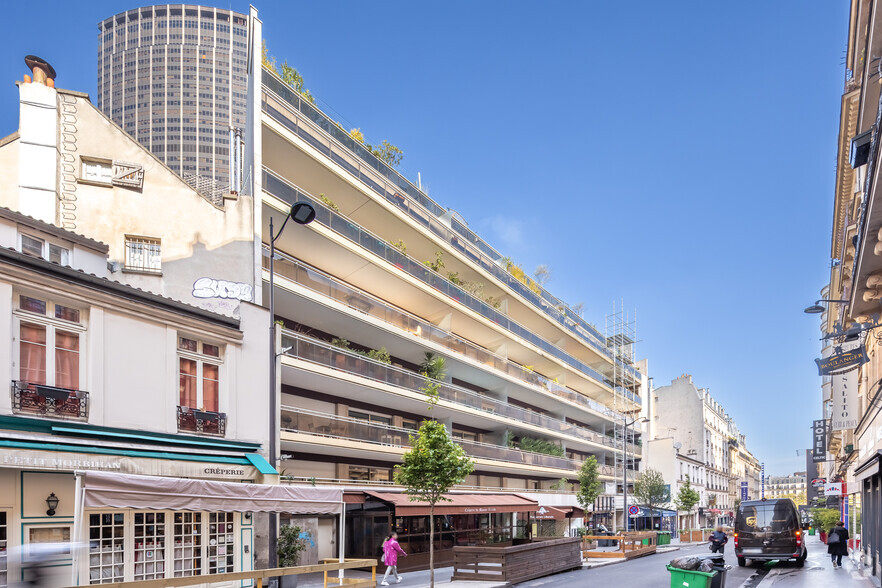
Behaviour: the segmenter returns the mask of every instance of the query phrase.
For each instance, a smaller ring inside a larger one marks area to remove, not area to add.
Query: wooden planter
[[[465,580],[494,582],[515,584],[560,572],[581,568],[580,538],[559,538],[532,542],[526,544],[506,547],[466,547],[458,546],[453,549],[454,565],[453,581]]]

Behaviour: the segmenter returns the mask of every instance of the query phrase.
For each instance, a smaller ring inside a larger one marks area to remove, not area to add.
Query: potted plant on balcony
[[[300,526],[292,525],[282,525],[279,530],[279,534],[277,552],[279,567],[293,567],[299,565],[301,553],[306,550],[308,534],[304,532]],[[298,584],[298,575],[281,576],[281,588],[296,588]]]

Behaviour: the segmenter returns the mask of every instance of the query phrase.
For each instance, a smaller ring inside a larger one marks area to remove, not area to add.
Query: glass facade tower
[[[227,10],[193,5],[176,4],[144,7],[117,14],[99,23],[97,107],[205,196],[218,201],[229,189],[230,167],[230,128],[244,128],[246,120],[249,27],[247,16]]]

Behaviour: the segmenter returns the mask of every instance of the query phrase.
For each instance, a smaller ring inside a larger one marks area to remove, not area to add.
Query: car
[[[807,556],[807,551],[804,543],[799,512],[794,502],[790,499],[765,499],[741,502],[735,520],[733,537],[736,558],[739,566],[745,566],[748,559],[755,563],[773,560],[792,561],[799,567],[803,567]]]

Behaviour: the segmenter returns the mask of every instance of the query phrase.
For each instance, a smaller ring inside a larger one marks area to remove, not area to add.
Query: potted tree
[[[300,526],[290,525],[282,525],[279,530],[279,534],[277,552],[279,567],[293,567],[299,565],[300,555],[307,547],[307,542],[306,535]],[[298,584],[298,575],[281,576],[281,588],[296,588]]]

